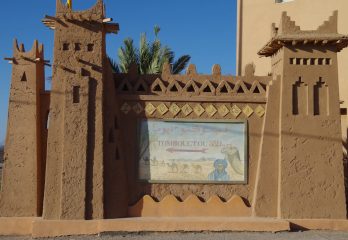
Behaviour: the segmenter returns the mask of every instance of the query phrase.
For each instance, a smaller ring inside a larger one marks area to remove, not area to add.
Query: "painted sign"
[[[140,180],[152,182],[189,183],[246,183],[247,176],[246,141],[246,133],[247,129],[246,122],[201,122],[175,121],[141,120],[139,128],[139,155],[138,172]]]

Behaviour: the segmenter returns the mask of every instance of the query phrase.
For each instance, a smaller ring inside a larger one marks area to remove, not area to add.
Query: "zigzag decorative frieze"
[[[236,195],[226,202],[222,201],[218,196],[214,195],[208,201],[202,202],[196,195],[190,195],[185,201],[179,201],[175,196],[171,195],[166,196],[162,201],[156,202],[150,195],[146,195],[134,205],[128,208],[128,213],[130,217],[183,217],[187,216],[208,217],[251,217],[251,208],[246,205],[241,197]]]
[[[195,117],[202,117],[211,118],[216,117],[224,119],[238,119],[236,118],[246,119],[251,117],[254,115],[261,119],[265,114],[265,109],[264,105],[260,105],[225,103],[205,103],[207,104],[199,103],[168,103],[160,102],[146,103],[144,107],[138,102],[125,102],[120,109],[123,114],[128,115],[133,110],[134,113],[138,115],[144,114],[148,117],[153,117],[157,115],[159,117],[166,117],[170,118],[177,117],[186,117],[190,116]]]
[[[225,76],[221,75],[221,67],[218,65],[214,65],[212,75],[198,75],[194,65],[189,65],[186,75],[173,75],[169,72],[170,68],[165,67],[161,76],[157,75],[145,75],[131,76],[127,74],[114,74],[116,88],[119,94],[143,95],[174,96],[245,96],[266,97],[267,86],[272,79],[271,76],[258,77],[249,72],[247,76],[234,77],[232,76]]]

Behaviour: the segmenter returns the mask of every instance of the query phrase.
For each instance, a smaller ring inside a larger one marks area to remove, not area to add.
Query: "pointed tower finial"
[[[72,9],[72,0],[67,0],[67,3],[66,4],[69,9]]]

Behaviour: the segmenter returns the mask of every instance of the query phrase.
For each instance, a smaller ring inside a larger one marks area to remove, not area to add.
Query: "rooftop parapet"
[[[275,24],[272,24],[272,35],[271,39],[258,53],[258,55],[267,57],[271,56],[277,52],[281,48],[286,44],[290,44],[295,45],[299,43],[306,44],[314,44],[327,45],[327,44],[336,46],[338,52],[344,48],[348,46],[348,36],[346,35],[338,34],[337,25],[338,15],[338,11],[334,11],[333,15],[326,21],[315,30],[302,30],[296,24],[294,20],[293,22],[286,12],[283,12],[279,28],[276,28]]]
[[[75,11],[71,9],[67,6],[63,4],[61,0],[56,0],[56,17],[46,15],[42,21],[44,25],[53,30],[57,29],[56,28],[57,24],[62,24],[60,25],[66,26],[65,22],[69,22],[78,24],[81,23],[97,23],[102,24],[107,34],[108,33],[113,33],[117,34],[119,30],[119,24],[115,23],[111,23],[113,19],[105,17],[105,8],[103,0],[97,0],[97,3],[89,9],[81,11]]]

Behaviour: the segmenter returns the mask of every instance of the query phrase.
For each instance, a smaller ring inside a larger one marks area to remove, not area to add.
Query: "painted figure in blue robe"
[[[214,171],[211,172],[208,176],[208,180],[215,181],[229,181],[230,179],[230,177],[226,171],[227,165],[228,167],[228,162],[224,159],[218,159],[214,161]]]

